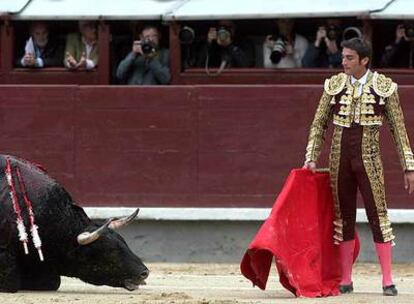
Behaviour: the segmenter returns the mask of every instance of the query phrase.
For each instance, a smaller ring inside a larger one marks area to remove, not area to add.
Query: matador
[[[393,240],[394,236],[388,215],[385,194],[383,169],[380,152],[379,132],[383,121],[387,120],[398,151],[404,174],[405,188],[411,193],[414,189],[414,159],[405,127],[402,109],[400,105],[396,83],[382,74],[371,71],[368,67],[371,57],[371,45],[366,41],[357,37],[342,42],[342,62],[344,72],[333,76],[325,81],[324,90],[311,126],[307,147],[304,167],[312,170],[316,170],[316,162],[320,153],[328,123],[331,119],[333,123],[333,133],[329,161],[329,167],[332,192],[335,204],[334,235],[334,242],[339,245],[342,273],[339,289],[341,293],[349,293],[353,292],[352,271],[356,212],[357,190],[361,193],[382,271],[382,287],[384,295],[396,296],[398,292],[393,282],[391,270]]]

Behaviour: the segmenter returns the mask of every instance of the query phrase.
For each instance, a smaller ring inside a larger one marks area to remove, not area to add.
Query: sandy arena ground
[[[132,293],[120,288],[98,287],[87,284],[75,279],[64,278],[61,286],[58,292],[21,292],[14,294],[0,294],[0,304],[59,304],[63,303],[86,304],[133,304],[142,303],[177,304],[181,303],[195,304],[268,303],[338,303],[342,304],[355,303],[414,303],[414,264],[400,264],[394,266],[394,277],[400,293],[398,297],[383,297],[380,291],[380,275],[378,266],[373,264],[359,264],[355,267],[354,276],[355,293],[350,295],[315,299],[297,298],[282,288],[274,270],[268,282],[268,288],[265,292],[253,287],[239,272],[239,265],[231,264],[147,264],[151,271],[147,285]]]

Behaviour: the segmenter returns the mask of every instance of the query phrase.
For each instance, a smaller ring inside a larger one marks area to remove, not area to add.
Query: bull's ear
[[[110,223],[109,228],[113,229],[115,230],[127,225],[132,222],[134,218],[138,215],[140,209],[138,207],[131,215],[124,217],[123,218],[114,220]]]
[[[104,224],[93,232],[84,232],[78,235],[77,238],[77,242],[81,245],[87,245],[95,241],[101,236],[103,232],[110,224],[113,220],[111,217],[105,224]]]

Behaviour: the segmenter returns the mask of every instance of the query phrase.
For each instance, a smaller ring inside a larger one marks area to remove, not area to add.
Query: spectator
[[[37,22],[33,22],[30,27],[30,38],[26,42],[24,50],[24,55],[19,61],[19,63],[22,67],[39,68],[62,65],[61,64],[63,57],[63,46],[59,44],[56,40],[52,38],[49,32],[49,28],[46,22],[39,21]]]
[[[383,55],[381,59],[381,66],[384,67],[407,68],[413,68],[414,44],[414,24],[407,22],[403,24],[399,24],[396,28],[395,37],[394,43],[387,46]]]
[[[254,46],[252,42],[246,39],[242,39],[237,35],[236,26],[233,21],[227,20],[218,21],[217,27],[210,27],[207,36],[207,41],[201,48],[197,61],[197,66],[202,67],[217,67],[221,66],[226,67],[245,68],[254,66]]]
[[[309,45],[302,60],[302,66],[306,68],[337,68],[342,66],[342,59],[340,47],[342,31],[340,27],[341,23],[341,19],[328,19],[324,25],[318,27],[314,43]]]
[[[122,82],[131,85],[146,85],[169,84],[171,77],[169,65],[169,50],[165,48],[160,48],[160,42],[161,36],[157,27],[153,25],[147,25],[142,30],[140,34],[139,40],[133,41],[131,52],[121,61],[117,69],[116,77]]]
[[[79,21],[79,33],[72,33],[68,35],[66,40],[65,57],[64,64],[67,68],[72,70],[85,69],[89,70],[93,69],[97,66],[98,62],[98,35],[97,26],[96,22],[92,21]]]
[[[275,35],[270,35],[266,36],[263,46],[263,52],[264,68],[298,68],[302,67],[302,60],[305,54],[308,44],[307,40],[302,36],[294,32],[294,19],[279,19],[276,24],[277,26]]]

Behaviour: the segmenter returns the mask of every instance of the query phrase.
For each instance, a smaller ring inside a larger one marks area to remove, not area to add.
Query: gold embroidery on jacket
[[[356,98],[355,100],[354,98],[354,106],[353,117],[353,121],[358,124],[360,123],[361,111],[361,100],[360,98]]]
[[[361,118],[360,125],[365,126],[381,126],[382,124],[383,117],[379,115],[361,115]]]
[[[375,114],[374,107],[373,105],[367,104],[362,102],[361,105],[361,109],[360,113],[363,114]]]
[[[350,105],[352,102],[352,97],[353,96],[349,95],[343,94],[345,95],[342,95],[340,99],[339,104],[348,105]]]
[[[363,126],[382,126],[384,116],[379,113],[375,113],[375,104],[384,106],[385,116],[388,120],[393,137],[396,144],[402,166],[404,170],[414,170],[414,158],[406,131],[402,112],[398,97],[397,86],[391,79],[375,72],[369,74],[366,84],[362,86],[362,93],[360,97],[355,99],[352,98],[353,88],[350,81],[350,77],[343,73],[336,75],[325,81],[325,90],[322,96],[311,127],[306,152],[306,161],[316,161],[321,151],[328,120],[333,115],[333,125],[344,127],[350,127],[354,122]],[[345,89],[344,95],[340,97],[339,102],[340,106],[337,113],[331,113],[332,107],[336,102],[335,95],[339,93]],[[379,99],[371,92],[371,88],[379,95]]]
[[[397,88],[397,84],[393,82],[391,78],[386,77],[385,75],[374,72],[373,75],[373,88],[376,93],[377,94],[381,97],[385,98],[389,97],[395,92]]]
[[[364,92],[361,96],[361,103],[366,104],[374,104],[376,103],[375,96],[369,92],[368,93]]]
[[[390,129],[400,158],[401,165],[404,171],[407,170],[414,170],[414,159],[407,133],[405,126],[403,114],[401,106],[399,100],[398,92],[396,90],[387,100],[385,106],[385,116],[388,120]]]
[[[340,108],[339,112],[337,113],[340,115],[347,116],[351,114],[351,105],[342,105]]]
[[[344,127],[350,127],[354,121],[354,123],[366,126],[382,125],[383,119],[381,115],[374,115],[376,114],[374,106],[377,103],[376,96],[372,94],[371,89],[373,85],[373,73],[368,74],[367,82],[362,87],[362,92],[361,96],[353,98],[353,94],[355,90],[354,86],[350,83],[350,77],[346,82],[346,91],[341,97],[339,103],[344,106],[339,107],[339,111],[333,115],[333,124]],[[380,99],[379,103],[381,103]]]
[[[351,123],[351,118],[350,116],[344,117],[334,114],[333,117],[333,121],[334,125],[345,127],[350,127]]]
[[[330,78],[325,80],[324,87],[325,92],[330,95],[336,95],[343,90],[344,87],[348,77],[345,73],[340,73],[336,75],[335,75]]]
[[[327,128],[327,124],[329,119],[331,115],[331,106],[330,102],[332,97],[325,92],[324,92],[319,102],[318,108],[317,108],[314,119],[311,125],[308,139],[308,143],[306,149],[306,153],[305,158],[307,162],[317,160],[321,151],[324,140],[324,134]]]

